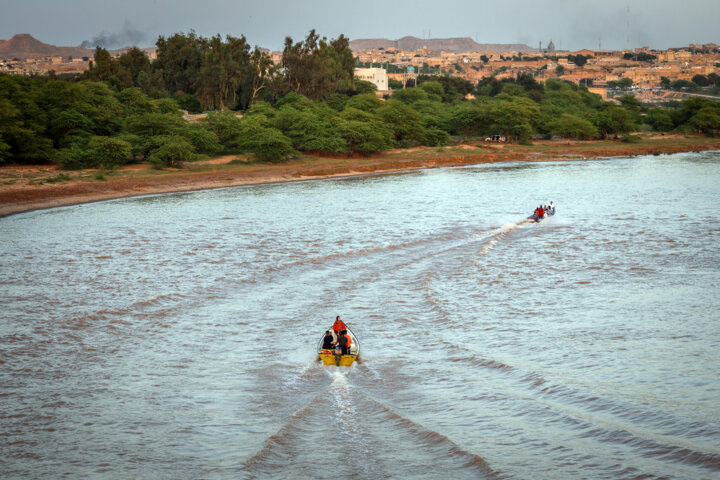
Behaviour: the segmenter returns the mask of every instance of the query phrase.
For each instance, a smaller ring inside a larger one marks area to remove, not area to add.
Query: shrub
[[[124,133],[127,133],[145,137],[157,135],[175,135],[185,131],[188,124],[183,118],[174,114],[164,113],[144,113],[127,116],[125,123]]]
[[[210,154],[217,153],[223,150],[223,147],[220,142],[217,135],[205,128],[200,124],[191,124],[185,136],[186,139],[189,140],[197,152]]]
[[[59,149],[54,151],[51,160],[60,164],[63,169],[70,170],[78,170],[86,167],[86,162],[87,152],[77,145],[74,145],[68,148]]]
[[[159,146],[149,155],[148,159],[153,166],[158,169],[164,167],[181,168],[183,163],[190,160],[193,154],[193,146],[184,138],[178,136],[166,137]]]
[[[68,181],[70,180],[70,176],[66,174],[62,173],[54,177],[51,177],[43,180],[39,183],[56,183]]]
[[[380,101],[375,94],[361,94],[351,97],[346,103],[344,109],[352,108],[360,110],[367,112],[371,112],[375,110],[382,105],[381,99]]]
[[[125,141],[110,137],[92,137],[88,143],[87,148],[87,166],[111,169],[116,168],[124,164],[132,158],[132,148],[131,144]]]
[[[211,112],[204,118],[198,121],[205,129],[215,134],[223,147],[227,150],[231,150],[239,148],[241,142],[242,126],[241,120],[236,116],[234,112],[228,111],[220,111],[216,112]]]
[[[277,161],[282,160],[292,155],[295,151],[292,146],[291,140],[287,137],[278,129],[266,126],[262,115],[259,115],[244,119],[243,118],[240,144],[241,150],[253,153],[259,160],[266,161]]]
[[[152,100],[151,104],[152,103],[157,110],[161,113],[170,114],[181,115],[179,104],[173,99],[167,98],[162,98],[160,99]]]

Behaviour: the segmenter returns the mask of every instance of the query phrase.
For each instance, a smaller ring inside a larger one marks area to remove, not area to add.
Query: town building
[[[376,85],[378,91],[389,91],[388,80],[388,75],[386,70],[382,68],[356,68],[354,71],[354,76],[361,80],[370,82]]]

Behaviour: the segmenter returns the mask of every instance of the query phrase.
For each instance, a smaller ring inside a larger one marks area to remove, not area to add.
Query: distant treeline
[[[287,37],[280,66],[273,64],[267,53],[256,48],[251,50],[245,38],[201,38],[192,33],[158,38],[158,59],[152,62],[136,48],[115,59],[98,47],[92,66],[81,78],[69,79],[0,75],[0,162],[58,161],[67,168],[113,168],[133,161],[149,161],[158,166],[178,166],[201,155],[249,153],[261,160],[277,161],[301,152],[365,155],[393,148],[420,145],[437,146],[447,144],[452,137],[482,137],[500,134],[515,142],[529,142],[536,136],[574,138],[615,138],[640,129],[717,132],[720,127],[720,103],[695,97],[667,108],[647,108],[630,95],[619,98],[620,104],[605,102],[584,87],[554,79],[539,84],[530,74],[511,79],[486,78],[474,85],[460,78],[447,76],[419,76],[417,87],[396,90],[390,100],[377,99],[373,85],[353,79],[354,59],[344,36],[329,41],[311,32],[304,41],[295,43]],[[193,112],[210,111],[207,117],[192,123],[183,119],[181,108]],[[236,110],[245,114],[239,119]]]

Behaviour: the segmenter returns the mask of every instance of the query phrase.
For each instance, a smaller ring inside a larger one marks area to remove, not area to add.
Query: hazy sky
[[[544,47],[552,38],[557,48],[570,49],[597,48],[600,40],[603,49],[621,49],[626,47],[627,6],[630,5],[630,47],[647,46],[661,48],[686,46],[690,43],[720,43],[720,0],[434,0],[353,0],[113,0],[0,0],[0,39],[8,39],[16,33],[29,33],[43,42],[61,46],[75,46],[84,43],[92,48],[98,43],[111,48],[124,45],[153,46],[158,36],[194,30],[202,36],[244,34],[251,44],[273,49],[280,49],[286,35],[300,41],[312,27],[322,36],[334,38],[343,33],[350,38],[398,38],[408,35],[437,38],[470,36],[481,43],[525,43],[535,48],[541,40]]]

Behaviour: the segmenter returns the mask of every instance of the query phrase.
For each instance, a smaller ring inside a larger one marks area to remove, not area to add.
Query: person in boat
[[[325,336],[323,340],[322,349],[331,349],[334,347],[335,341],[333,336],[329,330],[325,332]]]
[[[351,339],[346,330],[340,330],[338,338],[338,345],[340,345],[342,351],[342,355],[347,355],[349,352],[351,341]]]
[[[552,201],[551,201],[548,207],[549,209],[550,215],[554,215],[555,213],[555,207]]]
[[[338,315],[332,327],[332,332],[331,332],[336,342],[339,340],[340,333],[342,330],[346,330],[347,328],[343,321],[342,321],[340,316]]]
[[[539,207],[538,208],[538,219],[540,219],[544,218],[545,212],[545,210],[542,205]]]
[[[337,334],[341,331],[347,329],[347,328],[343,321],[342,321],[340,316],[338,315],[332,327],[332,330]]]

